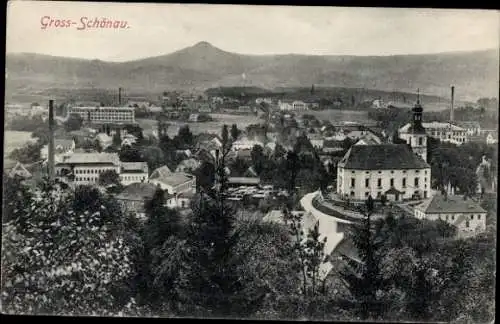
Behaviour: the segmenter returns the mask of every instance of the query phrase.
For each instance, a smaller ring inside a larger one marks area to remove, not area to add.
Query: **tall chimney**
[[[451,104],[450,117],[450,121],[453,122],[454,118],[454,97],[455,87],[453,86],[451,86]]]
[[[55,158],[54,129],[54,111],[53,100],[49,100],[49,132],[48,155],[48,171],[49,179],[50,181],[54,181],[55,173],[55,161],[54,163]]]
[[[122,89],[123,88],[119,87],[118,98],[118,103],[120,107],[121,105],[121,95]]]

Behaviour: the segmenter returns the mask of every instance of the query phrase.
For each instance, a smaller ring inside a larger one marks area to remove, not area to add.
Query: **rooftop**
[[[122,192],[116,196],[117,199],[122,200],[144,200],[151,199],[154,195],[157,189],[156,185],[148,183],[132,183],[124,188]]]
[[[138,172],[136,171],[144,172],[148,172],[148,167],[147,162],[123,162],[121,163],[122,171],[129,172]]]
[[[165,166],[163,166],[154,170],[151,174],[150,179],[153,179],[162,177],[166,177],[172,174],[172,172],[168,167],[166,164]]]
[[[117,153],[76,153],[67,157],[64,161],[64,163],[71,164],[108,164],[119,165],[120,163],[119,157]]]
[[[260,179],[255,177],[229,177],[228,179],[228,183],[233,184],[244,184],[257,185],[260,183]]]
[[[355,145],[351,147],[339,163],[339,166],[347,169],[370,170],[382,170],[405,169],[419,169],[430,168],[430,166],[423,160],[411,151],[409,147],[405,144],[383,144],[379,145]]]
[[[486,211],[476,202],[470,199],[464,200],[462,196],[448,196],[447,198],[441,194],[437,194],[431,198],[416,206],[417,209],[431,214],[438,213],[486,213]]]
[[[193,179],[193,176],[188,174],[179,172],[180,173],[173,173],[169,175],[154,178],[149,180],[156,180],[168,185],[175,186],[179,186],[177,185],[183,184]]]

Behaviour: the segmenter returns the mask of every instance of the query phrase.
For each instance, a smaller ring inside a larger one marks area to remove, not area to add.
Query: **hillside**
[[[25,92],[50,88],[73,88],[77,87],[116,88],[120,86],[127,89],[154,92],[177,89],[202,91],[209,88],[224,86],[248,86],[269,89],[280,87],[309,87],[313,84],[321,86],[371,89],[385,91],[415,92],[416,88],[420,88],[422,93],[449,98],[449,85],[454,84],[456,88],[456,99],[476,101],[478,97],[487,97],[496,96],[498,92],[498,73],[499,69],[498,54],[497,50],[419,55],[377,56],[368,57],[354,56],[274,55],[244,55],[227,52],[217,48],[206,42],[202,42],[193,46],[165,55],[127,62],[119,63],[58,57],[36,54],[6,54],[7,77],[6,82],[6,93]]]

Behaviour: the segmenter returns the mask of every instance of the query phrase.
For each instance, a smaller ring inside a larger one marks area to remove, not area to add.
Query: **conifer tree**
[[[350,237],[359,254],[360,260],[356,260],[346,257],[347,263],[346,269],[341,270],[341,276],[352,298],[351,302],[359,312],[361,317],[364,319],[376,317],[380,314],[378,299],[378,293],[382,286],[382,278],[380,268],[381,256],[380,252],[382,245],[378,237],[378,232],[374,230],[374,225],[371,219],[374,209],[374,202],[370,195],[366,201],[365,212],[365,216],[360,224],[354,224],[350,233]]]

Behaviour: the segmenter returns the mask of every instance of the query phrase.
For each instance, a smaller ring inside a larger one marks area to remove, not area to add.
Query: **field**
[[[4,157],[6,157],[10,155],[10,154],[14,149],[19,148],[25,145],[28,141],[32,140],[30,132],[14,131],[5,131],[4,136]]]
[[[222,125],[227,124],[229,128],[233,124],[237,124],[238,128],[243,129],[249,125],[259,123],[263,120],[256,116],[220,114],[211,114],[211,117],[215,120],[208,122],[192,123],[173,121],[169,121],[170,125],[167,131],[169,136],[171,138],[177,135],[179,129],[184,125],[188,125],[193,134],[208,133],[221,134]],[[153,119],[136,119],[142,129],[156,129],[157,125],[157,121]]]

